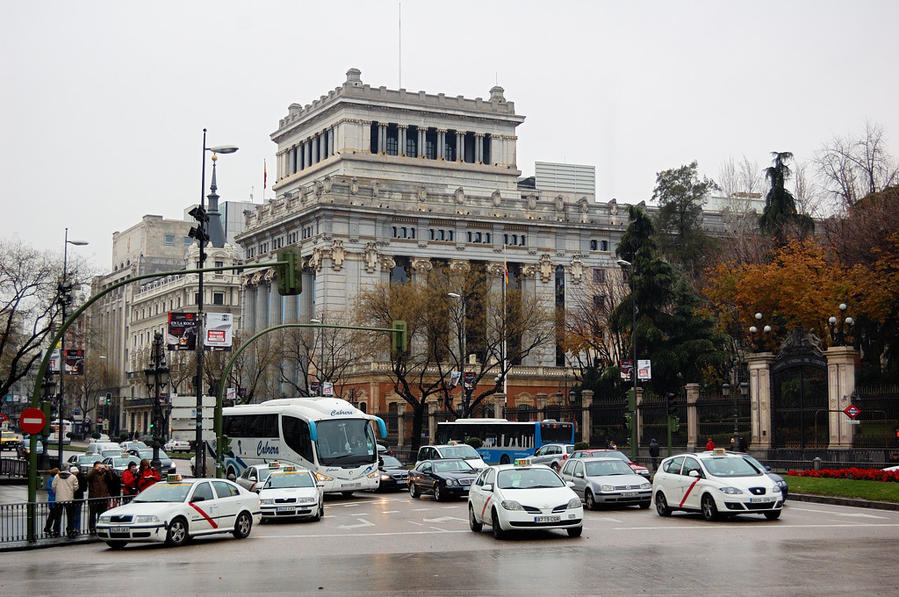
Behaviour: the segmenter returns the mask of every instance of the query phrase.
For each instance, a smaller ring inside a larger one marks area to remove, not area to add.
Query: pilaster
[[[851,346],[832,346],[826,350],[828,381],[829,439],[828,448],[832,450],[847,450],[853,447],[855,425],[851,423],[852,419],[842,411],[850,405],[855,388],[855,372],[857,357],[857,351]]]
[[[687,407],[687,451],[692,451],[696,450],[699,444],[697,403],[699,396],[700,385],[697,383],[687,383],[685,388]]]
[[[761,352],[748,355],[747,360],[749,375],[751,410],[751,445],[756,448],[765,450],[770,449],[772,440],[771,379],[770,367],[775,358],[771,352]]]

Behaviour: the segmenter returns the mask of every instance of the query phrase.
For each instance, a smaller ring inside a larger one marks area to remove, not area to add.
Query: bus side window
[[[297,453],[310,463],[314,461],[312,446],[308,424],[304,421],[295,417],[287,416],[282,416],[282,424],[283,436],[287,446]]]

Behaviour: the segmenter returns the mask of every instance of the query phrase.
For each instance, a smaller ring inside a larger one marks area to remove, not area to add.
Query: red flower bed
[[[852,467],[851,468],[810,470],[789,470],[788,476],[812,477],[817,478],[838,478],[890,482],[899,482],[899,471],[886,471],[879,469],[862,468]]]

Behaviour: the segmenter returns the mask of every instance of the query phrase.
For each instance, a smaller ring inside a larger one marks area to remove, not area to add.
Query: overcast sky
[[[656,172],[698,160],[701,172],[715,179],[725,159],[745,156],[765,168],[771,151],[791,151],[804,163],[832,136],[860,135],[867,120],[884,126],[892,155],[899,156],[899,78],[899,1],[884,1],[534,2],[406,1],[402,3],[402,86],[408,90],[486,98],[497,81],[526,120],[518,129],[518,165],[525,175],[533,174],[535,160],[596,165],[598,200],[634,203],[651,198]],[[366,84],[399,88],[398,1],[160,2],[39,1],[5,3],[0,26],[0,236],[61,252],[66,225],[71,238],[90,241],[90,246],[71,248],[103,272],[110,269],[112,232],[129,228],[149,213],[180,219],[185,206],[199,199],[203,127],[209,128],[208,145],[238,144],[240,151],[219,160],[219,192],[223,200],[262,200],[263,160],[267,160],[270,183],[275,177],[275,146],[268,137],[293,102],[305,104],[343,83],[347,68],[358,67]]]

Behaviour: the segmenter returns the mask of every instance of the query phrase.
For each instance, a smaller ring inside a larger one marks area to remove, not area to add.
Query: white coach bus
[[[357,490],[376,489],[379,485],[379,478],[377,444],[372,424],[376,424],[382,437],[387,437],[386,425],[381,418],[363,412],[344,400],[328,397],[276,399],[256,404],[223,408],[223,434],[230,439],[230,451],[223,455],[223,468],[228,478],[234,479],[251,465],[273,462],[289,463],[311,470],[322,484],[326,493],[341,493],[348,495]]]

